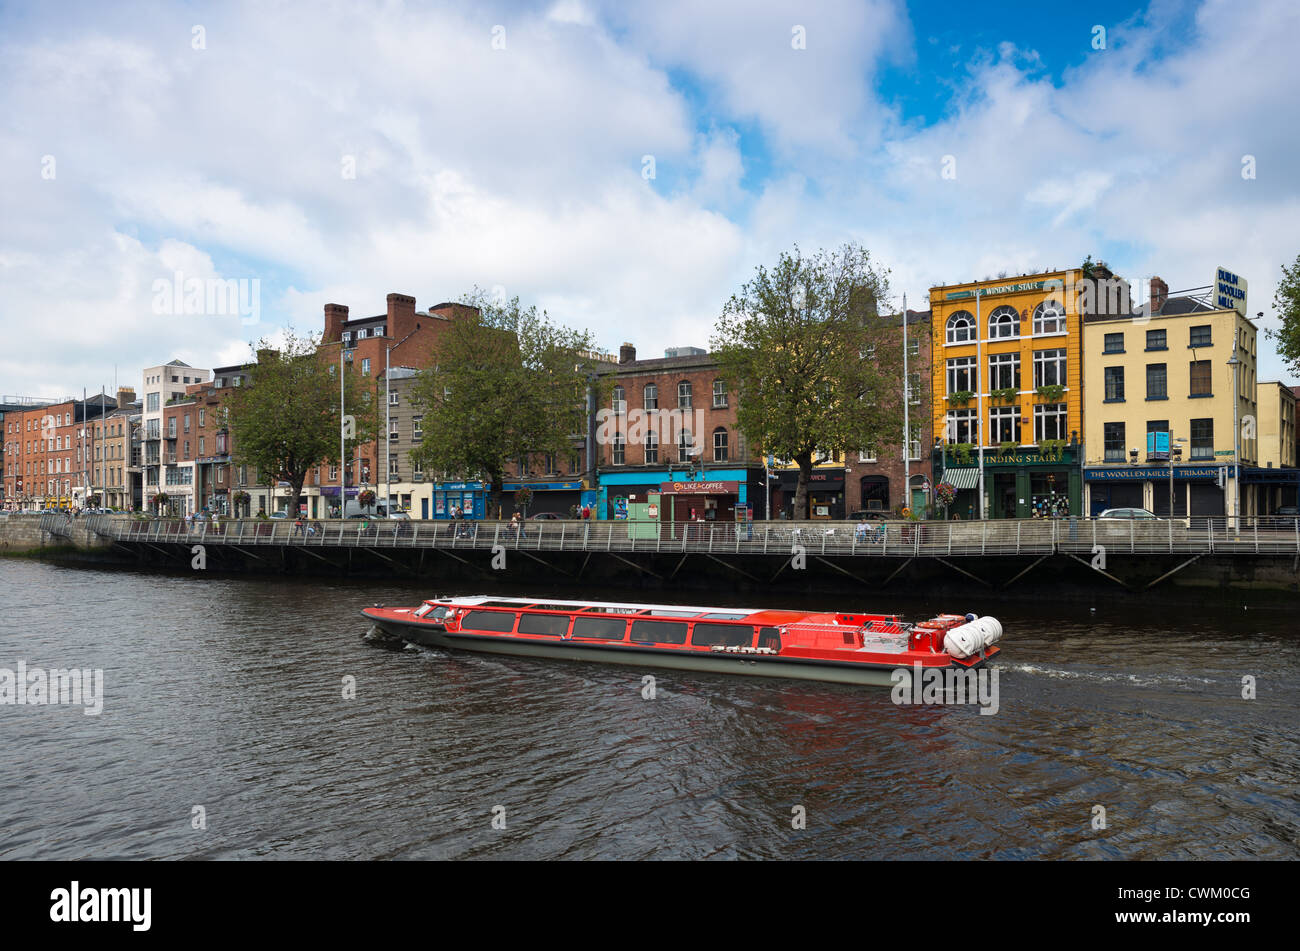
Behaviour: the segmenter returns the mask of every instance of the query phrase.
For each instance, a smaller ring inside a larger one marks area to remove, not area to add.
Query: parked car
[[[1300,509],[1296,506],[1280,506],[1276,512],[1275,515],[1282,517],[1287,517],[1292,518],[1300,516]]]
[[[1097,518],[1109,520],[1112,519],[1127,519],[1156,520],[1157,516],[1147,510],[1140,508],[1111,508],[1103,511]]]
[[[563,516],[557,513],[544,513],[535,514],[529,517],[532,520],[562,520]]]

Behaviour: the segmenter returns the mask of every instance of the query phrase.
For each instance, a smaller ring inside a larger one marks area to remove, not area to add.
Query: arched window
[[[643,391],[644,403],[644,409],[649,410],[654,410],[658,408],[657,384],[651,383],[645,386]]]
[[[1039,304],[1034,311],[1033,320],[1033,335],[1060,333],[1066,331],[1065,313],[1064,308],[1058,301],[1049,299]]]
[[[946,327],[946,339],[949,344],[975,341],[975,322],[973,316],[965,310],[955,311],[949,318]]]
[[[1005,305],[997,308],[989,315],[989,339],[1014,338],[1020,335],[1019,327],[1020,321],[1019,313],[1013,308]]]
[[[716,462],[723,462],[728,461],[729,455],[729,434],[725,427],[717,427],[713,433],[713,460]]]

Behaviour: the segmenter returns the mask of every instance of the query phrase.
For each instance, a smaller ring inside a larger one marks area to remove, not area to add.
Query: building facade
[[[932,417],[934,480],[949,483],[958,491],[946,515],[964,518],[1058,517],[1081,513],[1082,489],[1078,460],[1083,421],[1082,272],[1081,268],[931,288],[932,334]]]
[[[1255,510],[1254,492],[1243,492],[1235,463],[1244,468],[1256,467],[1258,434],[1253,422],[1256,418],[1256,330],[1253,323],[1234,309],[1217,309],[1194,296],[1167,297],[1166,283],[1153,277],[1150,314],[1089,316],[1084,328],[1085,365],[1084,513],[1094,516],[1108,508],[1141,507],[1161,516],[1236,516],[1239,492],[1243,515]],[[1173,495],[1170,501],[1171,454]]]

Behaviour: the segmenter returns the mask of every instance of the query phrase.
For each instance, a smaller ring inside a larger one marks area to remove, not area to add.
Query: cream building
[[[1238,468],[1258,465],[1258,409],[1256,402],[1257,327],[1237,310],[1215,308],[1202,297],[1184,296],[1168,298],[1165,282],[1152,278],[1151,314],[1089,316],[1084,325],[1084,514],[1095,516],[1108,507],[1142,507],[1162,516],[1171,514],[1168,439],[1173,439],[1173,516],[1247,516],[1255,511],[1254,491],[1243,491]]]

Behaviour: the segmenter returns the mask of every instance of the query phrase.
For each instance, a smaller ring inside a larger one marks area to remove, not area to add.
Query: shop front
[[[1077,447],[1068,446],[1043,452],[1037,447],[1022,447],[1010,451],[986,450],[982,466],[986,516],[992,519],[1058,518],[1081,514],[1083,489]],[[946,482],[956,489],[954,500],[947,510],[948,515],[964,519],[978,519],[980,515],[978,492],[980,481],[980,468],[977,451],[956,452],[949,446],[942,451],[936,450],[936,485]]]
[[[431,517],[436,520],[449,520],[458,508],[466,519],[486,519],[487,498],[491,486],[484,482],[449,482],[433,484],[432,499],[433,503]]]
[[[528,516],[545,513],[556,514],[566,519],[576,517],[574,513],[580,508],[583,482],[508,482],[503,484],[502,512],[505,517],[523,509],[518,502],[518,492],[527,487],[531,496],[526,506]]]
[[[1170,502],[1171,473],[1169,466],[1118,465],[1086,468],[1083,473],[1086,496],[1086,511],[1092,518],[1111,508],[1143,508],[1160,517],[1223,516],[1226,512],[1225,486],[1231,486],[1230,467],[1185,465],[1174,465],[1172,473],[1172,512]]]
[[[846,518],[845,499],[845,469],[841,465],[833,468],[814,468],[808,480],[808,517],[817,520],[840,520]],[[795,516],[794,503],[799,481],[799,469],[782,469],[776,482],[778,497],[773,499],[773,507],[784,518],[803,518],[802,514]]]
[[[750,472],[745,469],[717,469],[690,477],[684,470],[663,470],[626,473],[601,473],[597,511],[600,519],[625,518],[629,506],[645,503],[652,493],[661,497],[658,519],[674,521],[702,520],[709,521],[735,521],[737,508],[745,508],[750,502]],[[762,470],[758,470],[758,482],[761,486]]]

